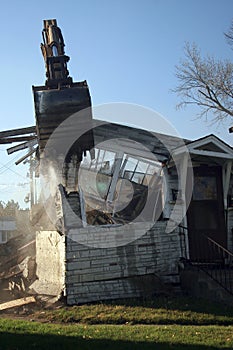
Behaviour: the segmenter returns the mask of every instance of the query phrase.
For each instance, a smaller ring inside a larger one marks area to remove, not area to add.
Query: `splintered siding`
[[[90,227],[79,229],[72,228],[68,230],[67,244],[66,249],[66,274],[65,278],[67,301],[69,305],[94,301],[121,298],[145,296],[155,295],[157,293],[169,293],[163,283],[175,283],[179,282],[178,271],[178,263],[180,256],[180,248],[178,231],[176,230],[170,234],[165,233],[166,222],[158,222],[150,229],[149,223],[137,223],[125,226],[99,227]],[[98,248],[98,239],[100,242],[101,232],[110,236],[106,243],[114,247]],[[148,230],[143,236],[125,245],[119,245],[124,242],[125,236],[138,237],[144,230]],[[96,247],[92,247],[85,244],[92,244],[94,242]]]

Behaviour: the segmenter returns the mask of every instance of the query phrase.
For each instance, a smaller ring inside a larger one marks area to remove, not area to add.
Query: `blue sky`
[[[134,103],[151,108],[163,115],[177,130],[181,137],[195,139],[213,133],[232,145],[232,136],[228,134],[228,122],[218,129],[201,120],[195,120],[198,109],[193,107],[180,110],[175,109],[179,99],[171,90],[176,86],[175,67],[183,56],[184,42],[196,42],[204,55],[209,54],[221,59],[232,59],[233,52],[226,42],[222,32],[227,31],[233,18],[233,0],[119,0],[47,1],[11,0],[1,3],[0,21],[2,54],[0,59],[1,81],[0,89],[1,103],[1,130],[34,125],[34,110],[31,85],[44,85],[45,77],[44,63],[40,50],[41,34],[43,19],[56,18],[64,36],[66,53],[71,57],[69,64],[70,75],[77,81],[86,79],[89,85],[93,105],[112,102],[121,102]],[[19,192],[19,183],[26,181],[24,167],[13,167],[13,156],[6,158],[4,148],[0,147],[0,191],[6,177],[11,178],[16,186],[12,191],[8,188],[2,198]],[[153,121],[148,126],[139,118],[135,120],[124,120],[127,123],[157,131]],[[15,179],[14,171],[23,177]],[[7,161],[11,171],[4,168]]]

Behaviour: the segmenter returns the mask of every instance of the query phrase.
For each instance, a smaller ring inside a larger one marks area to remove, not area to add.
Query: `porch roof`
[[[207,157],[220,158],[227,160],[233,160],[233,148],[229,145],[227,144],[216,136],[212,134],[211,134],[196,140],[187,143],[186,146],[177,147],[177,148],[173,150],[172,154],[175,156],[181,155],[188,152],[192,155],[203,156]]]

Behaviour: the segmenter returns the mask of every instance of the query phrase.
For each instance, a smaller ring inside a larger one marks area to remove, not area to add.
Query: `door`
[[[225,223],[223,199],[222,174],[222,167],[212,167],[204,166],[200,167],[194,168],[194,186],[192,199],[187,214],[190,258],[192,261],[209,262],[213,262],[218,260],[218,254],[213,251],[207,239],[203,235],[207,236],[211,238],[222,246],[226,248],[226,240],[227,242]]]

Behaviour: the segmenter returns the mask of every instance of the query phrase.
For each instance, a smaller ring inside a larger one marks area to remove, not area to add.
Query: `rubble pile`
[[[28,235],[20,235],[9,240],[7,243],[0,245],[0,303],[16,298],[25,297],[28,293],[29,287],[33,282],[36,278],[36,269],[35,256],[36,252],[35,245],[35,237],[33,234]]]

